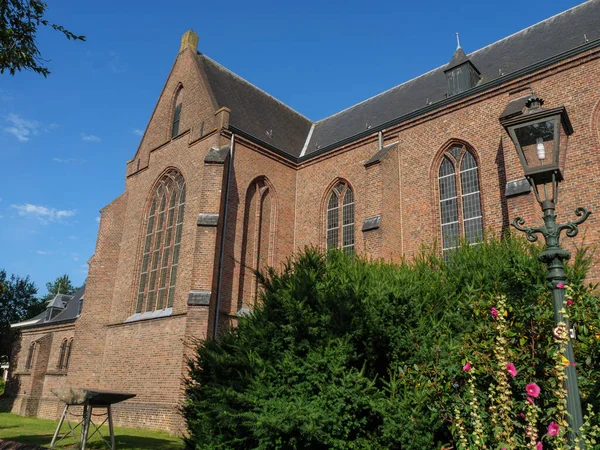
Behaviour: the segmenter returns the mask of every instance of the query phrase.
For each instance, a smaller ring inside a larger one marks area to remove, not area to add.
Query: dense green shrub
[[[201,341],[191,362],[184,413],[189,427],[188,447],[200,449],[353,448],[388,449],[435,449],[452,442],[450,430],[453,409],[465,381],[462,365],[468,360],[483,367],[490,359],[493,336],[488,316],[496,294],[506,295],[509,312],[511,359],[521,372],[520,383],[535,381],[543,388],[549,383],[546,371],[552,364],[550,353],[553,317],[550,295],[545,283],[546,268],[536,260],[541,249],[513,236],[475,246],[464,245],[445,263],[434,250],[425,250],[410,263],[394,264],[367,260],[338,253],[322,254],[311,248],[291,259],[281,273],[271,270],[263,279],[262,305],[215,341]],[[584,281],[590,262],[585,250],[580,250],[568,270],[569,281],[578,296],[571,313],[583,337],[574,345],[581,373],[580,384],[585,401],[599,406],[600,366],[600,304]],[[485,376],[479,376],[482,386],[486,383]]]

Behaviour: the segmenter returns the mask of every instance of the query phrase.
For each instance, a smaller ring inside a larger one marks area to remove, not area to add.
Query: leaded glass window
[[[442,248],[445,256],[459,244],[459,239],[464,238],[469,244],[475,244],[481,240],[483,235],[483,228],[481,199],[477,161],[471,151],[460,145],[450,147],[445,154],[440,165],[438,179],[440,202],[441,228],[442,234]]]
[[[482,220],[482,215],[477,162],[470,152],[465,152],[461,164],[461,174],[462,206],[464,235],[467,241],[472,244],[481,240],[483,227]]]
[[[158,184],[149,208],[145,231],[136,309],[136,313],[157,310],[172,307],[174,298],[182,232],[185,201],[185,183],[181,174],[173,170],[167,173]]]
[[[354,250],[354,194],[350,187],[344,182],[340,182],[334,187],[329,195],[327,204],[326,221],[326,230],[327,248],[328,250],[340,248],[345,252],[352,253]]]
[[[443,251],[456,247],[459,234],[458,208],[456,187],[455,170],[451,161],[446,156],[440,166],[439,177],[440,203],[441,212],[442,238]]]

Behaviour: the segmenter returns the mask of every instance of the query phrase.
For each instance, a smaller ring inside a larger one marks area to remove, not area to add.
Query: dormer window
[[[454,54],[452,59],[444,71],[447,81],[447,96],[449,97],[458,94],[474,87],[477,85],[480,79],[480,71],[473,65],[460,46],[458,46]]]

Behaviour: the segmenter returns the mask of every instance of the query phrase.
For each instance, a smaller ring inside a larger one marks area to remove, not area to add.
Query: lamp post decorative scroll
[[[544,226],[525,228],[525,220],[521,217],[514,218],[512,225],[518,230],[524,232],[528,241],[537,242],[539,233],[544,237],[546,246],[544,251],[537,258],[548,266],[548,286],[552,291],[555,322],[557,326],[563,322],[570,331],[569,318],[565,316],[565,291],[562,285],[566,280],[563,262],[570,258],[570,253],[560,247],[560,238],[563,230],[568,237],[576,237],[579,231],[578,226],[585,222],[591,213],[587,209],[580,207],[575,210],[576,220],[563,224],[557,224],[555,210],[558,199],[559,184],[562,180],[567,146],[567,139],[573,130],[565,108],[561,107],[549,109],[542,108],[543,100],[532,93],[526,104],[527,110],[518,116],[500,120],[510,136],[515,146],[526,177],[543,212]],[[566,379],[568,420],[570,426],[569,441],[573,445],[580,434],[583,418],[572,343],[569,338],[565,355],[570,363],[565,367]],[[585,450],[585,443],[580,441],[579,448]],[[540,194],[540,186],[543,193],[543,200]],[[547,185],[551,187],[550,193]]]

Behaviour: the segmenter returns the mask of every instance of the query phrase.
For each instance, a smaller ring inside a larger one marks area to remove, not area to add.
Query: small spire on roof
[[[457,49],[461,48],[459,34],[460,33],[456,32],[457,45]]]

